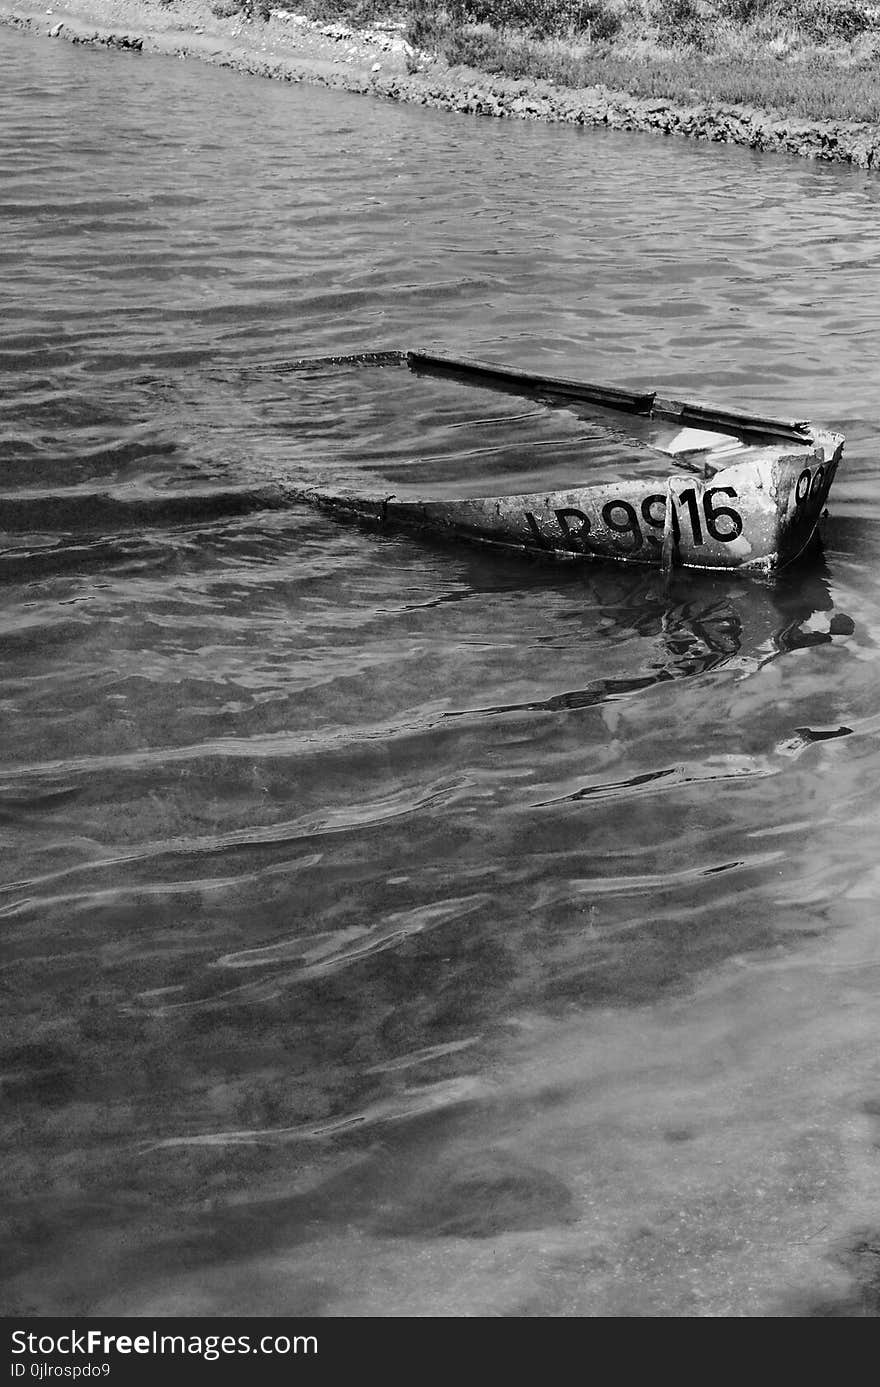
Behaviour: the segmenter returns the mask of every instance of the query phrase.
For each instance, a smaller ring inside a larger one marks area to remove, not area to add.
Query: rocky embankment
[[[675,135],[869,168],[880,165],[880,126],[794,119],[773,111],[728,104],[683,106],[599,87],[569,89],[546,82],[490,76],[471,69],[446,67],[412,51],[394,26],[356,32],[340,24],[323,26],[276,10],[268,22],[216,15],[205,0],[63,0],[48,7],[28,0],[0,0],[0,22],[60,40],[196,59],[277,80],[313,82],[388,99],[481,116],[539,120],[628,131]]]
[[[370,88],[388,97],[464,112],[490,116],[536,119],[620,130],[671,134],[816,159],[844,162],[868,169],[880,163],[880,127],[842,123],[801,121],[748,107],[728,105],[678,107],[664,100],[638,97],[600,87],[571,90],[540,82],[489,78],[468,70],[456,69],[442,79],[417,82],[377,81]]]

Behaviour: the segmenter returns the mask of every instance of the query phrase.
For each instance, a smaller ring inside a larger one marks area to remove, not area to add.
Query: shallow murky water
[[[877,1313],[880,951],[876,937],[880,504],[880,313],[876,175],[678,142],[455,117],[127,54],[93,53],[0,31],[2,723],[4,1103],[10,1183],[3,1276],[6,1313],[426,1315],[860,1315]],[[284,497],[284,489],[440,453],[494,468],[476,425],[456,434],[433,406],[383,407],[344,373],[328,373],[293,410],[290,376],[267,362],[415,345],[811,418],[845,430],[848,449],[832,495],[823,557],[772,584],[601,567],[563,570],[352,530]]]

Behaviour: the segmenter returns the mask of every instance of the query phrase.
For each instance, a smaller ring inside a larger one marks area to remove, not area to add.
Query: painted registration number
[[[658,492],[645,496],[639,504],[621,498],[611,498],[603,504],[595,521],[583,510],[572,507],[557,508],[553,511],[564,547],[577,552],[587,552],[607,547],[609,540],[620,553],[633,554],[647,547],[658,549],[662,546],[666,523],[667,494]],[[712,543],[724,545],[732,543],[742,535],[744,526],[742,512],[737,508],[738,492],[731,486],[706,487],[702,492],[692,486],[672,493],[673,507],[670,526],[674,543],[696,548]],[[830,485],[837,464],[832,462],[829,467],[804,468],[798,477],[794,499],[798,510],[809,502],[816,502]],[[543,547],[550,543],[535,514],[526,510],[525,518],[535,542]],[[601,524],[601,536],[596,533]]]

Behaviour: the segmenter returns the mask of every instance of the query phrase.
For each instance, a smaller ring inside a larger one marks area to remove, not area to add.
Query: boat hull
[[[816,434],[808,447],[765,448],[759,457],[718,470],[710,478],[688,473],[539,493],[452,500],[382,498],[311,492],[307,499],[336,516],[452,540],[486,544],[563,560],[612,560],[616,562],[767,573],[791,563],[808,550],[816,533],[844,445],[838,434]]]

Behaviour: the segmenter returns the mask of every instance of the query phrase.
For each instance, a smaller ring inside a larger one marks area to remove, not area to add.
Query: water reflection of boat
[[[559,378],[437,354],[410,351],[376,358],[383,367],[396,362],[414,374],[532,399],[549,408],[564,408],[591,422],[596,446],[579,451],[580,475],[590,480],[558,486],[550,474],[540,489],[527,492],[494,488],[491,493],[446,495],[442,477],[435,488],[420,489],[402,474],[387,473],[394,491],[309,490],[309,501],[337,517],[563,559],[609,559],[630,564],[768,573],[792,563],[812,545],[843,449],[843,436],[800,421],[774,419],[690,401]]]
[[[853,632],[854,624],[847,614],[836,611],[826,571],[823,566],[789,570],[772,584],[745,584],[733,586],[712,575],[675,574],[655,600],[645,603],[637,622],[640,634],[655,634],[662,652],[660,665],[671,677],[694,674],[734,662],[744,670],[754,670],[783,654],[812,646],[824,645]]]
[[[721,575],[677,570],[666,580],[655,571],[598,567],[584,577],[583,623],[592,630],[600,621],[611,638],[633,635],[646,641],[645,656],[638,668],[615,677],[597,677],[580,688],[561,691],[544,698],[452,711],[446,717],[528,712],[560,712],[586,708],[636,694],[664,682],[701,675],[724,667],[744,676],[795,650],[831,643],[852,634],[855,626],[848,614],[836,611],[826,571],[820,561],[819,567],[789,569],[772,584],[732,584]]]

